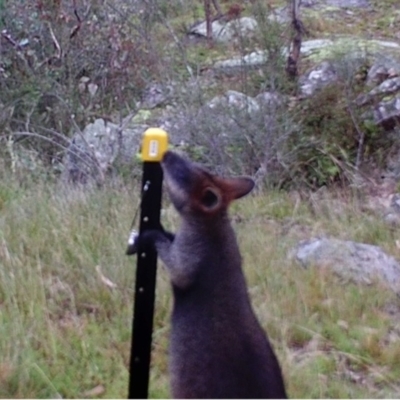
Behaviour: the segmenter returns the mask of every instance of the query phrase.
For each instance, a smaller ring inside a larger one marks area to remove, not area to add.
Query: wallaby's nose
[[[185,159],[176,153],[172,151],[166,151],[163,156],[162,163],[163,166],[164,164],[164,167],[172,167],[172,166],[176,167],[178,166],[182,167],[183,164],[185,164]]]
[[[163,162],[168,162],[168,159],[171,159],[171,155],[174,154],[170,151],[166,151],[163,156],[162,161]]]

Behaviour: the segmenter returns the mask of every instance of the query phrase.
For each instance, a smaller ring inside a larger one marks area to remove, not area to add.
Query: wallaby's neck
[[[241,259],[235,234],[228,217],[227,213],[217,215],[213,218],[200,217],[198,216],[182,219],[181,227],[178,233],[180,237],[180,241],[185,244],[185,248],[189,251],[191,255],[198,255],[202,260],[209,259],[208,265],[219,264],[219,269],[226,268],[236,268],[240,269]]]
[[[222,235],[230,235],[233,231],[227,212],[226,211],[216,215],[212,217],[200,215],[195,215],[185,216],[182,220],[181,228],[185,231],[197,232],[205,236],[210,236],[214,237]]]

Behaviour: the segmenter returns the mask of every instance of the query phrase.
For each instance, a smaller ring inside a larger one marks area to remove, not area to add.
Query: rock
[[[379,279],[397,293],[400,293],[400,263],[393,257],[388,255],[377,246],[349,241],[344,241],[336,239],[320,238],[314,238],[307,241],[302,241],[294,251],[294,258],[304,267],[310,267],[310,266],[331,268],[334,272],[344,279],[359,283],[364,283],[371,284],[375,279]]]
[[[400,92],[400,77],[396,77],[385,80],[379,86],[370,91],[368,94],[359,96],[356,101],[359,106],[373,103],[385,96]]]
[[[268,16],[268,20],[276,22],[280,24],[285,24],[290,22],[291,18],[289,10],[287,6],[282,6],[284,7],[278,7],[274,9],[272,13]]]
[[[338,54],[349,55],[352,60],[361,59],[382,59],[385,57],[389,57],[393,54],[398,54],[400,58],[400,44],[393,42],[378,40],[367,40],[352,36],[347,37],[339,37],[335,40],[327,39],[315,39],[302,42],[301,51],[302,57],[307,57],[316,62],[321,62],[330,59],[336,59]],[[244,68],[248,69],[255,68],[265,65],[268,60],[268,52],[259,50],[251,53],[226,60],[219,61],[214,64],[213,69],[225,73],[230,73]],[[281,53],[284,58],[288,56],[287,47],[283,47]],[[396,73],[397,70],[392,68],[391,73]]]
[[[380,84],[386,79],[395,77],[400,76],[400,57],[396,58],[387,56],[377,57],[377,58],[371,67],[368,72],[367,79],[367,85],[373,85]]]
[[[188,33],[190,35],[200,36],[206,38],[207,36],[207,30],[206,21],[204,21],[200,23],[191,28],[190,29]],[[213,38],[216,39],[224,28],[226,26],[218,20],[216,20],[212,22],[212,28]]]
[[[384,221],[389,225],[395,227],[399,227],[400,225],[400,194],[396,193],[392,196],[388,211],[384,217]]]
[[[328,61],[324,61],[319,65],[304,76],[300,77],[299,81],[300,85],[300,89],[303,96],[310,96],[314,94],[316,90],[320,89],[325,86],[336,81],[338,77],[337,76],[334,66]]]
[[[259,67],[265,64],[267,60],[267,51],[256,51],[246,55],[242,57],[235,57],[227,60],[217,61],[214,65],[212,69],[226,72],[230,72],[233,70],[239,70],[245,68]]]
[[[367,81],[367,86],[378,85],[367,93],[359,96],[356,100],[356,105],[361,106],[372,105],[373,107],[363,115],[364,120],[369,120],[388,131],[392,131],[397,126],[400,119],[400,55],[396,46],[393,47],[393,56],[381,55],[378,51],[375,56],[375,60],[368,72]],[[385,41],[383,45],[380,41],[380,45],[387,46],[388,44]]]
[[[235,57],[231,59],[219,61],[214,64],[213,68],[216,70],[227,70],[229,71],[235,69],[259,67],[265,64],[267,60],[268,52],[266,51],[256,51],[246,55],[242,57]],[[330,39],[316,39],[302,42],[301,54],[306,57],[311,55],[323,48],[332,45],[333,43]],[[283,47],[282,52],[283,57],[287,57],[288,53],[287,49]]]
[[[337,9],[340,11],[340,9],[355,8],[369,8],[371,5],[369,0],[302,0],[300,4],[301,8],[318,10],[323,12],[326,11],[331,11]],[[275,8],[272,13],[268,16],[268,20],[276,22],[280,24],[289,24],[291,20],[290,9],[286,6]]]
[[[394,210],[393,211],[400,215],[400,194],[396,193],[392,196],[390,207]]]
[[[226,22],[222,20],[216,20],[212,22],[212,27],[213,39],[220,42],[226,43],[236,39],[238,37],[251,35],[258,27],[257,21],[253,18],[249,17],[243,17]],[[194,35],[203,37],[207,38],[207,30],[206,21],[205,21],[189,29],[189,35]]]
[[[373,119],[376,125],[383,127],[385,130],[390,131],[396,127],[400,121],[400,96],[395,98],[388,101],[384,101],[380,102],[378,106],[373,110]]]
[[[76,133],[73,137],[64,157],[64,167],[62,179],[69,182],[77,183],[102,182],[108,171],[113,167],[116,160],[121,163],[127,165],[131,165],[135,153],[139,148],[143,132],[149,127],[145,125],[135,124],[129,125],[129,121],[125,121],[121,126],[97,118],[93,123],[88,124],[85,128],[82,133]]]
[[[215,97],[205,106],[211,109],[216,109],[220,108],[225,109],[230,109],[230,111],[238,112],[242,112],[244,111],[250,114],[259,111],[260,107],[258,102],[254,99],[240,92],[232,90],[228,90],[224,95]]]
[[[245,36],[249,37],[252,33],[256,31],[258,27],[257,21],[253,18],[249,17],[243,17],[241,18],[232,20],[227,23],[225,27],[220,33],[220,34],[217,38],[218,41],[225,42],[229,42],[237,38]]]
[[[147,86],[144,91],[142,98],[141,104],[141,108],[153,109],[154,108],[165,104],[170,98],[173,92],[172,86],[159,83],[152,83]]]
[[[255,98],[255,99],[261,107],[268,108],[272,110],[279,106],[283,105],[287,99],[281,94],[276,92],[263,92],[258,94]]]
[[[320,50],[330,46],[334,45],[333,41],[329,39],[312,39],[314,40],[310,40],[302,42],[301,50],[301,54],[304,56],[310,56]]]
[[[323,7],[349,8],[367,8],[371,6],[370,1],[366,0],[304,0],[300,3],[302,7],[315,8],[319,9]]]
[[[370,2],[366,0],[326,0],[326,3],[328,6],[342,8],[366,8],[370,7]]]
[[[400,215],[392,212],[390,212],[384,216],[384,222],[389,225],[393,227],[399,227],[400,225]]]

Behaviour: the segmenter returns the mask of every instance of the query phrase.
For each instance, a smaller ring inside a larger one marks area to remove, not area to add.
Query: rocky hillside
[[[144,130],[150,126],[162,126],[170,135],[171,143],[198,160],[224,172],[244,173],[254,176],[259,184],[280,187],[304,186],[313,188],[340,183],[361,186],[373,177],[375,184],[383,176],[396,182],[400,172],[398,149],[398,122],[400,115],[400,50],[399,35],[400,15],[393,1],[354,0],[305,1],[297,2],[261,1],[247,2],[240,6],[233,1],[222,2],[219,10],[213,10],[212,40],[208,39],[203,7],[199,2],[172,2],[167,9],[162,0],[151,7],[145,2],[135,1],[120,5],[120,12],[105,1],[103,8],[85,8],[85,1],[74,9],[63,1],[57,9],[43,7],[28,16],[27,11],[16,6],[2,12],[29,24],[30,30],[23,32],[18,24],[7,24],[1,35],[3,58],[2,140],[6,144],[2,157],[15,170],[48,170],[49,166],[65,181],[79,182],[104,181],[109,176],[117,176],[136,166],[135,156]],[[56,51],[40,52],[35,39],[50,43]],[[132,20],[128,22],[122,18],[121,10],[132,13]],[[93,21],[100,19],[104,22],[94,28]],[[88,57],[79,57],[85,47]]]

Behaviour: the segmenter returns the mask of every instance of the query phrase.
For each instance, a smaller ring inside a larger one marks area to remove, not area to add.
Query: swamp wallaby
[[[169,273],[173,288],[174,300],[170,349],[170,367],[172,395],[176,398],[286,398],[285,388],[279,364],[271,346],[252,309],[241,265],[241,257],[234,232],[228,218],[227,209],[231,201],[246,195],[253,189],[254,183],[249,177],[222,178],[168,150],[163,157],[162,165],[166,186],[172,202],[182,219],[181,227],[175,235],[161,229],[145,232],[142,240],[151,240]]]

